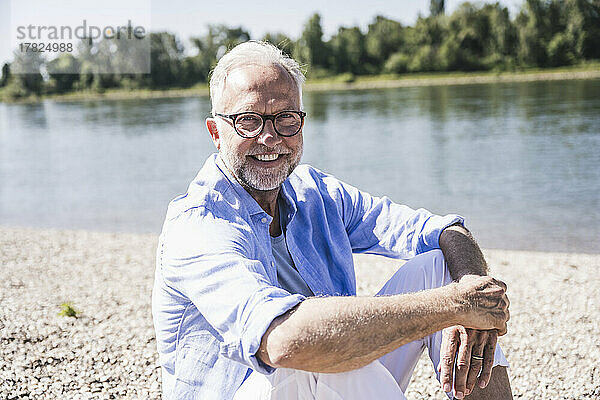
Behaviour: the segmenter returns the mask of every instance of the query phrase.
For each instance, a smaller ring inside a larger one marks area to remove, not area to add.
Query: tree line
[[[526,0],[512,20],[507,9],[498,2],[490,4],[463,3],[450,15],[445,14],[445,0],[431,0],[429,17],[419,16],[414,26],[406,26],[397,21],[377,15],[364,33],[359,27],[342,27],[328,40],[324,40],[320,14],[314,13],[305,24],[301,36],[295,40],[281,33],[270,33],[259,39],[271,42],[296,59],[305,67],[309,80],[341,75],[351,78],[358,75],[399,74],[415,72],[509,70],[524,67],[555,67],[575,64],[588,60],[600,60],[600,0]],[[93,63],[83,56],[90,49],[82,42],[77,56],[65,53],[51,61],[44,60],[40,53],[16,53],[12,64],[3,64],[0,88],[10,98],[85,90],[101,91],[112,88],[148,88],[157,89],[189,87],[207,82],[210,71],[224,52],[238,44],[252,39],[244,27],[208,26],[208,31],[204,36],[191,38],[192,55],[187,55],[180,39],[170,32],[150,33],[151,69],[150,74],[107,74],[96,71]],[[11,69],[18,67],[21,62],[39,66],[40,74],[11,74]],[[107,62],[119,62],[107,51]],[[63,73],[75,70],[79,73]]]

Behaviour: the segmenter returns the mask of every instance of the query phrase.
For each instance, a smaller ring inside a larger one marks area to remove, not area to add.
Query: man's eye
[[[247,116],[243,116],[239,117],[239,120],[245,122],[259,121],[258,120],[260,119],[256,116],[250,115],[245,115]]]

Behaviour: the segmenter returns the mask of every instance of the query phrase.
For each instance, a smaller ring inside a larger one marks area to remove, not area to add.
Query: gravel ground
[[[95,233],[87,232],[0,228],[0,399],[160,399],[160,372],[157,362],[156,345],[151,317],[151,297],[156,239],[154,235]],[[515,398],[538,399],[567,399],[600,398],[600,338],[597,332],[600,309],[600,255],[525,252],[489,250],[486,255],[494,275],[508,283],[511,302],[511,318],[508,335],[499,339],[512,366],[509,372]],[[373,294],[393,272],[399,262],[371,256],[357,256],[359,294]],[[424,357],[418,366],[407,394],[408,399],[445,398],[433,376],[431,365]],[[78,318],[58,316],[63,302],[70,302],[80,313]]]

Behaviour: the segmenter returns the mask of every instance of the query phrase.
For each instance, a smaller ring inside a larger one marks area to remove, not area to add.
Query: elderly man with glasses
[[[218,152],[208,158],[186,193],[171,201],[158,245],[153,310],[165,399],[401,399],[422,351],[427,349],[444,391],[452,398],[512,398],[506,368],[508,364],[496,342],[498,335],[505,335],[509,304],[504,283],[487,276],[486,262],[459,215],[436,216],[423,209],[416,210],[368,194],[308,165],[299,165],[303,148],[302,132],[306,115],[302,110],[302,86],[304,78],[296,62],[268,43],[247,41],[223,56],[212,73],[210,87],[213,115],[205,123]],[[368,253],[408,260],[375,296],[357,297],[352,253]]]

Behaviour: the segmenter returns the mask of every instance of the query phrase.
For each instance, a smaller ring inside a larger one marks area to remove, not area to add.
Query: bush
[[[2,98],[6,99],[10,101],[25,99],[33,94],[27,90],[22,84],[20,80],[11,78],[6,86],[2,90]]]
[[[307,78],[312,80],[316,80],[320,79],[329,78],[333,76],[332,72],[324,68],[312,66],[310,67],[309,67],[306,73]]]
[[[351,83],[355,81],[356,79],[355,75],[349,72],[345,73],[343,73],[336,76],[335,76],[333,80],[337,82],[347,83]]]
[[[431,46],[427,45],[420,48],[416,53],[410,62],[407,69],[411,72],[426,72],[435,71],[439,70],[439,63],[436,57],[436,50]]]
[[[573,54],[573,48],[572,44],[567,36],[563,33],[557,33],[549,43],[547,49],[549,61],[550,66],[559,66],[568,65],[572,64],[575,58]]]
[[[517,66],[514,58],[509,56],[503,56],[499,54],[495,53],[484,58],[481,62],[483,68],[496,72],[515,71]]]
[[[124,89],[132,90],[136,90],[141,88],[142,84],[143,83],[139,81],[141,80],[136,79],[133,77],[125,77],[120,80],[120,87]]]
[[[400,74],[408,72],[408,66],[410,62],[410,56],[402,52],[398,52],[391,55],[387,60],[384,65],[383,70],[386,73],[391,73]]]
[[[447,71],[460,69],[464,67],[463,54],[464,51],[459,47],[458,41],[453,38],[445,40],[440,48],[438,55],[441,69]]]

